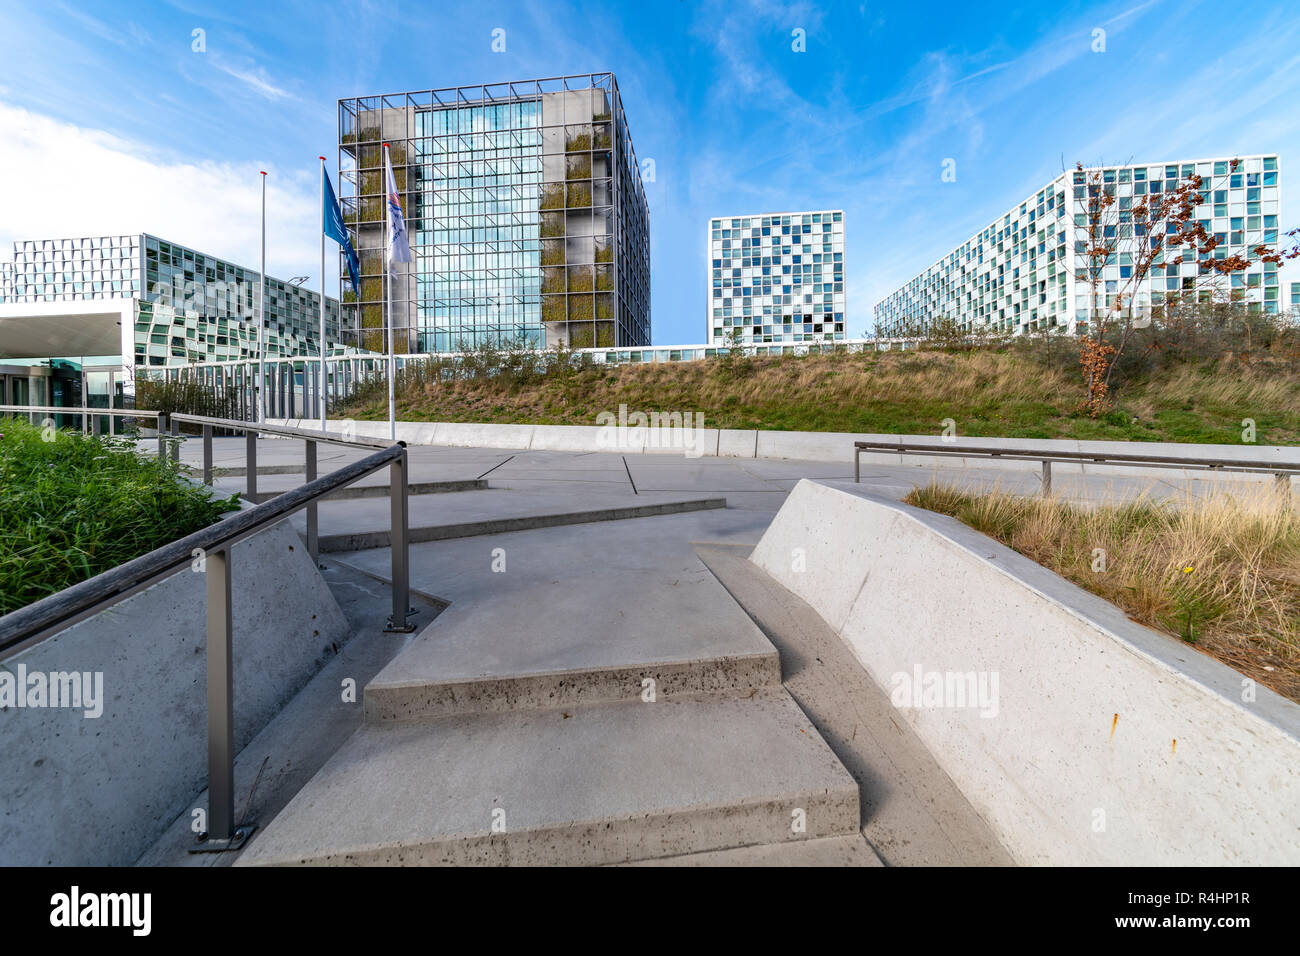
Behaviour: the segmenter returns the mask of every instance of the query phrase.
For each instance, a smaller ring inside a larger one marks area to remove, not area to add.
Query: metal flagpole
[[[325,274],[326,252],[324,227],[326,214],[324,189],[326,172],[325,168],[326,156],[320,156],[320,189],[322,216],[320,225],[321,233],[321,291],[320,314],[320,373],[318,385],[319,392],[321,431],[327,431],[327,409],[326,392],[327,388],[326,343],[326,287]]]
[[[385,255],[386,259],[387,275],[385,280],[388,348],[388,405],[390,429],[390,440],[395,441],[395,358],[391,287],[393,279],[393,243],[390,198],[387,194],[387,176],[391,166],[388,143],[384,143],[386,231],[387,243]]]
[[[264,331],[266,323],[265,272],[266,246],[266,172],[261,170],[262,182],[261,215],[261,260],[259,285],[258,356],[257,408],[258,422],[265,423],[265,350]]]

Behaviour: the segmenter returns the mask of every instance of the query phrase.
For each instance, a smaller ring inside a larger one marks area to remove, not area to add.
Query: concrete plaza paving
[[[800,478],[853,479],[852,450],[846,446],[844,463],[783,459],[689,458],[663,454],[631,454],[421,446],[408,447],[411,483],[486,479],[492,489],[526,493],[548,493],[572,500],[577,506],[597,495],[613,498],[653,495],[726,496],[728,508],[774,513]],[[861,480],[867,489],[899,498],[934,479],[973,490],[999,488],[1013,493],[1032,494],[1039,490],[1039,478],[1031,462],[1022,473],[996,469],[940,467],[929,465],[882,465],[863,462]],[[1057,475],[1053,492],[1066,500],[1097,502],[1146,495],[1159,499],[1206,494],[1215,489],[1239,485],[1228,475],[1183,479],[1171,471],[1168,477],[1125,477]],[[294,486],[293,475],[301,474],[304,452],[301,440],[265,438],[258,442],[259,489],[284,490]],[[368,450],[322,444],[318,446],[318,475],[365,457]],[[214,440],[214,466],[219,469],[244,469],[244,438],[218,438]],[[181,461],[196,468],[201,465],[201,444],[192,438],[181,446]],[[218,477],[214,486],[231,494],[243,490],[245,479],[237,474]],[[385,472],[360,481],[359,485],[383,486],[388,480]]]
[[[327,701],[337,695],[339,668],[331,666],[240,757],[250,771],[256,757],[295,767],[247,799],[263,827],[237,861],[242,864],[469,863],[675,863],[715,865],[1000,865],[1011,859],[921,742],[892,716],[888,694],[862,670],[842,640],[810,608],[746,559],[791,490],[803,478],[852,480],[853,464],[808,461],[414,446],[408,448],[411,484],[485,481],[486,488],[411,495],[411,586],[426,602],[416,635],[375,642],[359,674],[365,705],[331,719],[328,743],[307,743]],[[322,502],[319,517],[326,579],[355,590],[358,581],[385,582],[390,571],[387,499],[369,497]],[[967,487],[1035,493],[1037,474],[927,467],[863,465],[863,487],[898,498],[934,477]],[[1205,493],[1215,482],[1062,475],[1055,492],[1078,501]],[[304,448],[298,440],[259,440],[259,491],[285,490],[297,484]],[[213,464],[234,473],[244,465],[245,441],[216,438]],[[319,474],[367,456],[366,449],[320,445]],[[146,860],[182,862],[185,828],[179,823]],[[215,483],[225,493],[241,492],[245,478],[227,471]],[[201,444],[187,441],[181,460],[198,467]],[[357,484],[381,492],[387,472]]]

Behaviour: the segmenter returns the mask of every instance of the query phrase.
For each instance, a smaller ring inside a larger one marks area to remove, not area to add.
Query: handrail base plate
[[[257,823],[253,822],[236,826],[234,836],[230,838],[219,838],[209,837],[197,841],[188,848],[188,853],[214,853],[240,850],[257,827]]]

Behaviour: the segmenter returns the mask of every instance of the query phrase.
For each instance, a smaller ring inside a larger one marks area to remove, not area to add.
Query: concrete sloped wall
[[[1300,864],[1300,707],[1259,686],[1250,702],[1246,678],[1180,642],[1138,625],[1113,606],[958,522],[838,483],[800,481],[750,558],[814,607],[841,635],[1019,863],[1126,865]],[[928,695],[932,676],[962,675],[962,687],[995,690],[981,701],[973,694]]]
[[[573,426],[397,422],[396,437],[413,445],[435,445],[530,450],[683,454],[677,447],[659,448],[648,442],[632,447],[602,448],[599,426]],[[695,450],[703,456],[805,460],[853,464],[855,441],[904,442],[935,441],[939,435],[897,435],[704,428],[696,440]],[[1300,446],[1220,445],[1142,442],[1139,450],[1154,455],[1192,455],[1209,459],[1258,459],[1265,462],[1300,466]],[[1037,461],[907,455],[883,451],[863,452],[861,466],[868,471],[872,465],[908,466],[920,469],[979,469],[1038,474],[1041,467]],[[1060,452],[1132,453],[1134,442],[1027,439],[970,438],[957,436],[951,447],[957,453],[966,443],[1021,448],[1028,447],[1046,454]],[[1090,474],[1112,477],[1208,478],[1206,471],[1080,463],[1054,463],[1055,476]],[[339,419],[330,421],[330,429],[370,437],[387,438],[388,423]],[[1217,476],[1235,482],[1272,482],[1272,474],[1226,473]],[[317,420],[272,420],[273,423],[318,428]]]
[[[13,673],[85,672],[102,673],[103,715],[87,718],[84,709],[10,707],[0,720],[0,865],[131,865],[178,814],[192,810],[193,796],[207,786],[205,575],[186,569],[30,648],[0,666]],[[350,635],[348,622],[294,529],[285,521],[233,546],[232,563],[235,734],[240,748],[265,726]]]

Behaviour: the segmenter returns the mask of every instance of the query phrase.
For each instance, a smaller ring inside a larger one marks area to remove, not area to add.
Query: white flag
[[[407,232],[386,144],[384,153],[385,167],[385,176],[389,224],[389,242],[387,252],[387,265],[389,273],[393,274],[393,263],[398,262],[410,262],[411,258]]]

